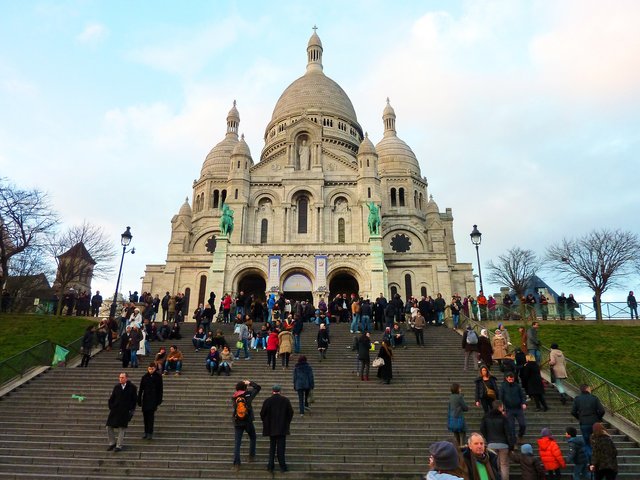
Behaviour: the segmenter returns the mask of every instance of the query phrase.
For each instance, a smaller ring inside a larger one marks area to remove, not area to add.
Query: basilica
[[[454,293],[474,294],[475,287],[471,264],[457,262],[451,208],[441,211],[430,195],[414,151],[396,134],[396,114],[388,99],[383,108],[384,137],[375,145],[359,123],[353,105],[344,90],[323,72],[323,46],[315,30],[307,44],[306,73],[289,85],[278,99],[264,133],[264,147],[256,163],[239,129],[240,117],[235,101],[226,118],[226,135],[206,156],[198,179],[193,182],[191,202],[188,198],[171,221],[171,235],[165,264],[147,265],[141,290],[154,293],[184,292],[193,305],[204,302],[213,290],[216,294],[246,292],[263,298],[268,291],[283,291],[287,297],[313,300],[341,293],[356,293],[363,298],[400,294],[402,298],[442,293],[446,300]]]

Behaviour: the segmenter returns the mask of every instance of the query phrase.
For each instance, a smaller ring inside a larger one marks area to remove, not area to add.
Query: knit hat
[[[552,437],[552,434],[550,429],[545,427],[545,428],[542,429],[541,432],[540,436],[543,437]]]
[[[533,455],[533,450],[532,445],[527,443],[528,444],[523,444],[520,449],[522,454],[525,455]]]
[[[459,467],[459,460],[458,453],[455,446],[451,442],[445,441],[441,441],[432,444],[430,447],[430,452],[434,459],[435,468],[445,470],[452,470]]]

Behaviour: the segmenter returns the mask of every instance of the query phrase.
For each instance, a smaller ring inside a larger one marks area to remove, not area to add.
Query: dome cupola
[[[238,132],[240,120],[239,112],[236,107],[236,102],[234,99],[233,105],[227,116],[227,131],[224,139],[211,149],[203,164],[201,172],[201,176],[210,175],[216,177],[222,177],[226,178],[229,172],[229,164],[230,156],[238,142]]]
[[[383,139],[375,146],[379,159],[379,167],[381,175],[390,174],[407,174],[408,171],[420,177],[420,166],[414,153],[408,145],[396,135],[396,114],[387,97],[387,104],[383,112],[384,132]]]

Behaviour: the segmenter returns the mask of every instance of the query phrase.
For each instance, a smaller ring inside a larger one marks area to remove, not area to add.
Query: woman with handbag
[[[457,383],[453,383],[451,386],[451,393],[448,408],[448,430],[454,434],[455,440],[459,448],[466,444],[466,424],[464,416],[464,412],[468,411],[468,407],[461,392],[461,386]]]
[[[392,377],[392,364],[393,352],[387,340],[383,340],[376,359],[373,364],[374,368],[376,365],[378,369],[377,373],[377,377],[381,379],[385,384],[390,384]]]
[[[477,407],[482,406],[485,413],[489,412],[493,401],[498,399],[498,386],[496,377],[492,375],[487,367],[483,365],[480,369],[478,378],[475,381],[475,403]]]

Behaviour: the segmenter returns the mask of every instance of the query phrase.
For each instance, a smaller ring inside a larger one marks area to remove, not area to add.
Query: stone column
[[[220,299],[224,293],[225,279],[225,274],[227,263],[227,254],[229,242],[229,239],[227,235],[222,235],[216,238],[216,249],[214,253],[209,273],[209,283],[211,290],[215,292],[218,298]]]

